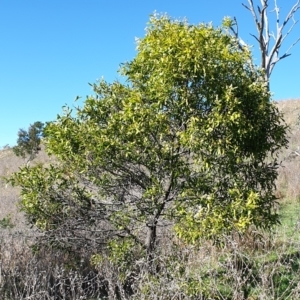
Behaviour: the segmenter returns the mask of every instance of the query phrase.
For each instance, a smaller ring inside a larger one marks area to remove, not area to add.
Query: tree
[[[20,156],[24,158],[28,155],[29,155],[27,163],[28,162],[29,162],[35,158],[37,154],[41,149],[40,147],[41,139],[43,136],[44,123],[38,121],[28,127],[28,131],[21,129],[19,130],[18,135],[17,145],[13,147],[13,151],[15,155]]]
[[[46,242],[78,252],[86,250],[93,254],[108,250],[112,260],[128,262],[139,253],[151,262],[158,248],[160,230],[167,227],[187,242],[194,243],[203,238],[218,240],[222,235],[234,231],[243,232],[251,225],[268,228],[278,221],[277,214],[273,209],[276,199],[273,193],[277,174],[276,152],[287,143],[285,126],[277,109],[270,101],[270,94],[266,91],[263,72],[253,66],[250,53],[247,49],[241,50],[236,40],[221,28],[214,28],[210,25],[191,25],[186,22],[173,20],[166,16],[152,16],[144,38],[138,41],[136,57],[132,61],[121,66],[121,72],[127,79],[127,83],[101,81],[93,86],[96,95],[86,98],[83,108],[76,108],[76,114],[68,109],[45,129],[45,143],[48,154],[54,154],[58,162],[49,166],[24,167],[12,177],[11,182],[21,187],[22,205],[29,222],[45,232]]]
[[[275,66],[279,61],[291,55],[289,52],[299,41],[300,37],[287,49],[283,55],[279,55],[279,52],[284,41],[294,28],[297,22],[294,18],[295,14],[300,7],[300,0],[297,0],[284,19],[284,20],[280,25],[280,11],[276,0],[274,0],[274,9],[271,11],[276,13],[276,33],[272,32],[270,29],[268,12],[269,2],[268,0],[261,0],[261,5],[258,5],[256,10],[252,0],[248,0],[248,5],[241,3],[245,8],[251,12],[257,29],[257,35],[251,34],[255,39],[258,42],[261,54],[261,66],[265,72],[265,80],[268,82]],[[235,17],[232,21],[226,17],[225,22],[231,30],[235,37],[242,41],[238,35],[238,25]],[[285,32],[284,30],[291,20],[293,22],[289,29]]]

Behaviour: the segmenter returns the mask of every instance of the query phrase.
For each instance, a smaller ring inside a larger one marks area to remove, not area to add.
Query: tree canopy
[[[216,240],[223,235],[233,231],[242,232],[252,225],[268,228],[279,220],[273,205],[277,202],[274,193],[277,165],[276,154],[279,149],[287,144],[284,125],[279,112],[270,100],[263,73],[252,64],[251,53],[246,49],[240,49],[237,40],[221,28],[203,24],[193,25],[164,16],[153,15],[150,19],[145,36],[137,41],[137,56],[131,61],[122,65],[120,71],[127,79],[126,83],[101,81],[93,85],[95,95],[87,97],[83,107],[73,111],[68,109],[54,121],[47,125],[45,131],[45,143],[48,153],[56,157],[56,162],[49,166],[24,167],[12,177],[11,182],[21,187],[22,207],[30,223],[46,233],[47,242],[79,252],[84,248],[95,254],[109,248],[111,259],[129,259],[134,250],[150,258],[157,249],[160,232],[166,228],[188,243],[194,243],[203,238]]]
[[[20,129],[18,133],[17,145],[13,147],[13,152],[18,156],[20,156],[24,158],[28,155],[28,162],[34,159],[39,151],[40,151],[40,145],[42,136],[43,138],[43,133],[44,125],[42,122],[38,121],[33,124],[30,125],[27,131],[23,129]]]

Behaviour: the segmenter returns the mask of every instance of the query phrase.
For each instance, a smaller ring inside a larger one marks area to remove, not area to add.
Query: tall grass
[[[33,241],[32,237],[26,237],[14,234],[2,233],[0,239],[0,291],[1,299],[118,299],[229,299],[237,300],[244,299],[300,299],[300,243],[299,234],[292,235],[288,224],[286,233],[282,227],[278,232],[268,233],[249,232],[247,237],[239,238],[232,236],[226,240],[224,247],[218,248],[206,242],[197,246],[184,246],[174,241],[167,239],[157,254],[155,261],[157,268],[155,273],[147,273],[146,264],[142,259],[130,268],[130,272],[121,274],[121,266],[114,265],[104,258],[97,266],[91,265],[88,260],[83,260],[77,265],[70,264],[70,257],[56,251],[50,252],[41,251],[34,254],[30,246]]]

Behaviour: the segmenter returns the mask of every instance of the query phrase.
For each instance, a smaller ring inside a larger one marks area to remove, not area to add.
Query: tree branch
[[[290,56],[289,51],[299,42],[300,38],[297,39],[288,49],[284,54],[279,57],[279,51],[282,44],[286,38],[294,28],[297,23],[294,19],[294,15],[300,8],[300,0],[295,3],[286,16],[282,24],[280,26],[280,10],[277,4],[277,0],[274,0],[274,9],[270,12],[275,12],[276,16],[276,34],[270,32],[269,21],[267,11],[269,5],[268,0],[260,0],[261,6],[258,5],[256,10],[253,3],[253,0],[248,0],[248,5],[241,3],[245,8],[250,11],[253,17],[257,30],[258,35],[251,34],[256,40],[259,44],[261,53],[261,67],[265,70],[266,74],[266,81],[268,81],[273,70],[277,62],[289,56]],[[284,35],[283,30],[291,19],[293,20],[293,23]],[[270,40],[271,36],[274,40],[274,45],[269,52]]]

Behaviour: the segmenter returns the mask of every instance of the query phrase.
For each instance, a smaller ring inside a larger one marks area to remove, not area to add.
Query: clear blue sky
[[[93,93],[88,83],[93,83],[102,77],[110,82],[120,77],[117,72],[120,63],[131,60],[135,55],[135,37],[142,37],[151,12],[168,13],[171,17],[178,18],[186,17],[190,23],[211,22],[217,27],[224,16],[236,16],[239,23],[240,36],[248,43],[254,46],[254,57],[259,65],[258,46],[249,33],[256,33],[251,14],[240,4],[248,0],[151,0],[146,1],[128,0],[0,0],[0,96],[1,106],[0,129],[0,147],[8,144],[15,145],[19,128],[27,129],[30,124],[36,121],[50,121],[55,119],[57,114],[61,113],[63,105],[73,106],[76,95],[84,97]],[[271,78],[271,87],[275,100],[295,98],[300,98],[299,76],[300,70],[300,42],[292,49],[291,56],[281,61],[275,68]],[[281,8],[283,17],[297,0],[276,0]],[[283,50],[300,36],[300,22],[289,36]],[[300,19],[300,11],[296,14],[296,19]],[[273,7],[273,0],[269,3]]]

